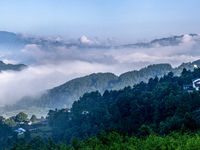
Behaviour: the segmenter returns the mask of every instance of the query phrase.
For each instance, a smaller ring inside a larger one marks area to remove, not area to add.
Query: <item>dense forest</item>
[[[193,70],[194,65],[200,66],[200,59],[191,63],[183,63],[178,67],[174,68],[169,64],[158,64],[150,65],[137,71],[136,70],[124,73],[119,76],[119,77],[111,73],[101,73],[93,74],[83,77],[74,79],[65,83],[62,85],[49,90],[44,94],[39,97],[34,98],[32,97],[25,97],[18,102],[12,106],[6,106],[1,114],[3,115],[10,116],[7,112],[11,112],[14,110],[18,110],[23,111],[31,115],[33,109],[37,114],[41,113],[42,115],[46,114],[48,109],[63,108],[67,108],[71,107],[74,101],[87,92],[98,91],[103,94],[105,90],[119,90],[125,87],[140,83],[142,81],[146,83],[150,78],[154,78],[156,76],[160,78],[165,74],[171,72],[175,75],[180,75],[180,74],[184,67],[188,70]]]
[[[10,149],[34,149],[36,144],[40,149],[79,149],[83,148],[92,149],[173,149],[177,148],[182,149],[198,149],[200,144],[200,137],[199,133],[200,123],[200,93],[194,89],[191,93],[183,89],[183,85],[192,83],[192,79],[200,77],[200,69],[198,68],[193,71],[185,69],[181,72],[181,76],[174,76],[173,72],[170,72],[162,77],[158,78],[157,76],[149,79],[147,83],[143,82],[136,84],[132,87],[128,86],[120,90],[107,90],[101,94],[100,92],[96,91],[86,93],[76,101],[73,103],[72,108],[49,110],[47,117],[48,124],[52,129],[52,133],[50,139],[45,139],[41,137],[34,137],[31,139],[19,139],[14,143],[12,144]],[[4,121],[2,124],[6,124]]]
[[[199,110],[200,104],[200,96],[198,91],[194,91],[190,93],[183,89],[183,85],[193,82],[191,80],[200,76],[200,69],[196,69],[192,72],[184,69],[181,77],[174,76],[172,72],[170,72],[159,79],[157,76],[149,79],[148,83],[142,82],[131,87],[125,87],[124,89],[116,91],[117,90],[105,91],[102,95],[98,92],[85,93],[79,100],[74,102],[69,112],[67,109],[54,110],[49,111],[47,119],[49,120],[49,124],[53,127],[53,131],[52,138],[57,142],[61,140],[70,141],[71,137],[82,138],[86,135],[98,134],[101,130],[105,131],[109,131],[113,130],[122,134],[126,134],[130,135],[135,134],[141,134],[137,131],[144,125],[160,135],[167,134],[175,130],[179,130],[183,127],[192,131],[199,129],[199,119],[200,114]]]

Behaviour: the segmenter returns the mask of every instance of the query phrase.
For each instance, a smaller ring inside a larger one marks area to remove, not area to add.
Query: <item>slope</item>
[[[21,100],[15,104],[11,106],[6,106],[3,113],[15,110],[16,111],[18,110],[23,111],[29,114],[29,111],[33,112],[33,109],[38,109],[38,113],[35,111],[38,115],[42,114],[44,115],[48,109],[62,108],[71,107],[74,101],[78,100],[83,94],[93,91],[98,91],[102,93],[106,90],[117,90],[122,89],[127,86],[132,86],[141,82],[142,81],[147,83],[150,78],[154,78],[156,76],[161,77],[168,73],[172,71],[176,75],[180,75],[183,68],[192,70],[194,65],[200,66],[200,60],[195,61],[181,64],[178,68],[172,68],[171,64],[158,64],[150,65],[137,71],[138,70],[127,72],[123,74],[118,77],[111,73],[101,73],[93,74],[83,77],[74,79],[52,89],[50,89],[40,96],[35,98],[31,97],[26,97]]]
[[[19,71],[27,67],[26,65],[22,64],[12,65],[14,64],[6,64],[2,61],[0,61],[0,73],[1,71],[10,70]]]

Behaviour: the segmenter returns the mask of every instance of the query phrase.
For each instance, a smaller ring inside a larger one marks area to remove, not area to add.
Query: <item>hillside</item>
[[[170,64],[158,64],[156,65],[151,65],[145,68],[140,69],[139,71],[135,71],[129,72],[123,74],[118,77],[115,75],[111,73],[101,73],[93,74],[83,77],[74,79],[65,83],[64,84],[49,90],[44,94],[41,97],[37,98],[26,97],[24,98],[15,105],[11,107],[7,106],[5,110],[10,110],[19,109],[36,106],[36,107],[49,108],[55,109],[56,108],[71,107],[71,106],[75,100],[76,100],[85,93],[93,91],[98,91],[102,93],[106,90],[115,90],[124,88],[126,86],[132,86],[142,81],[147,82],[149,78],[157,76],[161,76],[167,73],[173,69]]]
[[[133,87],[129,87],[119,90],[110,91],[106,90],[103,94],[99,93],[98,91],[84,94],[79,100],[74,102],[71,109],[50,110],[47,118],[51,127],[53,128],[52,137],[55,142],[62,141],[70,142],[72,137],[83,139],[85,135],[99,135],[99,133],[103,131],[109,133],[114,131],[122,135],[130,136],[135,135],[138,137],[144,137],[153,132],[157,133],[159,135],[167,135],[174,131],[179,131],[183,133],[187,131],[197,133],[196,131],[200,129],[200,122],[199,118],[200,114],[200,95],[199,91],[193,90],[192,92],[188,92],[182,88],[184,84],[193,82],[191,80],[200,76],[200,70],[199,68],[192,71],[184,70],[180,77],[174,76],[172,72],[171,72],[159,79],[156,77],[150,79],[147,83],[141,82]]]
[[[106,90],[117,90],[122,89],[127,86],[132,86],[141,82],[142,81],[147,83],[150,78],[154,78],[156,76],[161,77],[171,71],[176,75],[180,75],[183,68],[187,69],[192,70],[194,65],[200,66],[200,60],[195,61],[181,64],[178,68],[174,68],[169,64],[158,64],[150,65],[137,71],[136,70],[124,73],[121,75],[119,77],[111,73],[101,73],[93,74],[83,77],[74,79],[65,83],[64,84],[49,90],[44,94],[39,97],[35,98],[29,97],[25,97],[17,103],[11,106],[7,106],[2,110],[1,114],[5,116],[9,116],[20,111],[24,111],[30,115],[32,115],[33,112],[39,116],[45,115],[49,109],[62,108],[66,108],[66,107],[70,108],[74,101],[78,100],[83,94],[93,91],[98,91],[102,93]]]
[[[188,92],[182,88],[184,84],[191,83],[193,79],[200,76],[200,68],[197,68],[192,71],[184,69],[179,77],[175,76],[170,72],[159,79],[158,77],[152,78],[146,83],[142,82],[131,87],[130,86],[120,90],[107,90],[101,94],[100,92],[96,91],[86,93],[73,103],[72,108],[49,110],[47,117],[46,127],[39,130],[41,137],[35,136],[36,132],[29,132],[29,137],[25,132],[24,136],[18,136],[23,138],[19,140],[16,136],[11,136],[9,146],[14,142],[20,143],[20,140],[24,141],[26,141],[20,144],[13,144],[12,146],[18,147],[20,149],[27,149],[27,147],[36,147],[35,144],[44,149],[48,149],[45,147],[56,147],[59,149],[62,142],[62,147],[66,147],[66,145],[71,143],[70,147],[74,147],[76,149],[87,148],[110,149],[120,147],[120,149],[125,149],[131,145],[132,148],[152,149],[152,147],[162,149],[168,149],[169,141],[171,149],[178,147],[182,149],[181,147],[191,145],[198,149],[199,144],[195,142],[199,142],[200,120],[200,95],[199,91],[193,90],[192,92]],[[1,117],[2,122],[6,124],[2,129],[15,124],[19,127],[27,127],[18,123],[21,115],[17,115],[6,119]],[[47,143],[47,138],[45,134],[48,129],[51,138]],[[8,137],[10,133],[6,135],[6,133],[2,133],[2,136]],[[6,137],[0,141],[5,143]],[[27,118],[26,114],[22,115]],[[174,141],[174,145],[170,143]],[[165,144],[161,146],[159,143]],[[38,142],[42,143],[44,144],[38,144]],[[5,144],[1,146],[7,146]]]

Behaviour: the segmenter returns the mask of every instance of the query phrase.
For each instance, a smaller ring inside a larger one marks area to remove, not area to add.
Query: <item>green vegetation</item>
[[[17,118],[15,118],[17,122],[22,122],[27,120],[28,118],[27,119],[28,115],[22,112],[21,112],[15,117]]]
[[[191,83],[194,78],[200,77],[200,69],[198,68],[193,71],[185,69],[181,72],[181,76],[174,76],[173,72],[169,72],[169,73],[160,78],[156,77],[149,79],[147,83],[143,82],[136,84],[132,87],[128,86],[120,90],[107,90],[101,94],[100,92],[96,91],[86,93],[76,101],[73,103],[72,108],[69,108],[50,110],[47,116],[48,125],[34,124],[38,131],[31,133],[27,132],[22,136],[16,136],[14,133],[11,138],[7,138],[10,144],[4,145],[12,149],[67,149],[71,150],[76,149],[138,149],[199,149],[200,143],[200,92],[195,90],[193,92],[189,92],[183,89],[183,85]],[[27,116],[20,113],[13,118],[13,120],[19,120],[16,116]],[[6,121],[2,116],[1,118],[4,125]],[[25,125],[19,125],[25,128]]]
[[[0,117],[0,149],[1,149],[7,146],[8,138],[11,134],[12,136],[12,130],[8,125],[4,124],[5,117],[4,119],[1,115]]]
[[[36,149],[41,150],[45,150],[49,149],[54,150],[77,150],[81,149],[86,150],[141,150],[180,150],[186,150],[190,149],[192,150],[196,150],[200,149],[200,135],[198,134],[194,134],[186,133],[182,134],[177,132],[173,132],[166,136],[159,136],[154,133],[152,133],[148,136],[138,138],[135,136],[127,137],[129,136],[120,135],[119,133],[113,132],[106,134],[104,132],[97,136],[86,137],[82,140],[74,138],[72,140],[70,145],[66,145],[66,143],[65,142],[55,143],[50,139],[47,141],[38,136],[37,136],[30,140],[19,139],[19,141],[18,142],[13,144],[9,149],[12,150],[31,150]]]
[[[184,67],[188,70],[193,70],[194,65],[200,66],[200,59],[191,63],[184,63],[180,65],[180,66],[176,68],[172,68],[170,64],[158,64],[150,65],[137,71],[136,70],[124,73],[118,77],[111,73],[101,73],[93,74],[83,77],[74,79],[69,81],[62,85],[49,90],[44,94],[40,97],[34,98],[30,97],[26,97],[21,100],[13,105],[6,106],[1,110],[0,114],[4,116],[11,116],[21,111],[26,113],[31,116],[33,113],[38,117],[46,115],[49,109],[62,108],[70,108],[73,103],[76,100],[86,92],[98,91],[102,94],[107,90],[118,90],[128,86],[132,86],[141,82],[142,81],[146,83],[150,78],[154,78],[156,76],[160,78],[161,77],[170,72],[173,72],[174,75],[180,75]]]
[[[37,121],[37,117],[35,115],[31,115],[33,116],[29,119],[33,122],[36,122]]]
[[[47,118],[51,127],[53,127],[52,135],[52,139],[57,142],[61,140],[69,143],[72,137],[78,138],[82,138],[86,135],[98,134],[102,131],[108,131],[106,132],[115,131],[124,134],[133,135],[131,134],[141,135],[149,133],[150,129],[160,135],[168,134],[172,131],[178,131],[183,127],[193,132],[199,129],[200,125],[199,121],[200,111],[199,112],[200,104],[200,96],[199,92],[194,90],[193,92],[189,93],[183,89],[183,84],[191,83],[193,78],[200,76],[200,69],[196,69],[192,72],[185,69],[180,77],[174,76],[172,72],[170,72],[159,79],[158,77],[152,78],[149,79],[148,83],[141,82],[133,87],[134,88],[128,87],[118,91],[114,90],[108,91],[107,89],[102,95],[98,91],[84,94],[79,100],[74,102],[70,111],[67,109],[55,110],[50,110]]]

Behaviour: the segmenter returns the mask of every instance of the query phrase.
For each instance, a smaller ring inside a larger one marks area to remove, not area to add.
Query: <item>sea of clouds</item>
[[[20,38],[25,41],[26,41],[22,47],[18,48],[14,51],[1,51],[0,59],[7,63],[23,63],[28,64],[29,67],[19,72],[11,71],[2,71],[0,74],[0,103],[1,105],[14,103],[26,95],[31,95],[33,96],[46,90],[62,84],[72,79],[93,73],[104,72],[111,72],[119,75],[127,71],[137,70],[150,64],[170,63],[174,68],[184,62],[194,61],[200,59],[200,36],[199,34],[195,36],[185,35],[178,39],[178,45],[172,45],[162,46],[158,44],[155,44],[148,48],[142,47],[135,47],[129,48],[121,46],[117,48],[115,47],[119,41],[111,37],[104,42],[99,41],[98,38],[90,38],[83,36],[79,39],[66,41],[59,37],[54,38],[44,37],[40,38],[36,37],[31,37],[28,35],[21,35]]]

